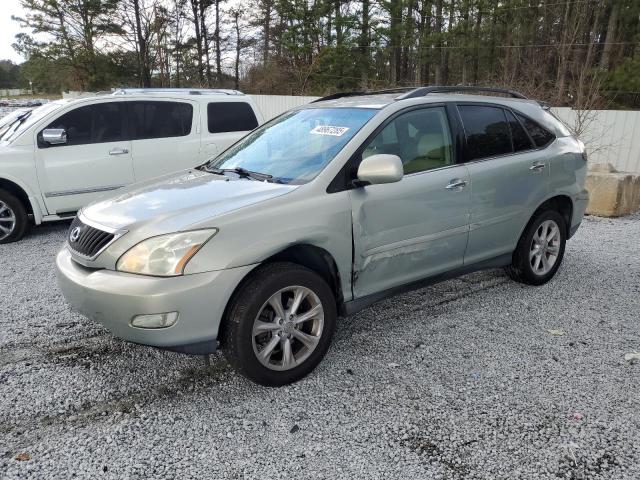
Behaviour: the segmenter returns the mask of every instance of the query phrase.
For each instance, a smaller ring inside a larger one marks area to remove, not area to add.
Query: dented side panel
[[[470,181],[466,166],[458,165],[450,167],[408,175],[399,182],[391,184],[373,185],[350,191],[352,207],[354,238],[354,297],[356,298],[462,266],[468,237],[469,222],[470,188],[446,189],[447,185],[454,179]]]

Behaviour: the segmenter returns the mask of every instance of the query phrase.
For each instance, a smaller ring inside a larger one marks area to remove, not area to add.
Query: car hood
[[[160,177],[119,190],[116,195],[94,203],[82,209],[83,218],[113,229],[128,229],[132,226],[152,223],[158,226],[169,223],[171,231],[177,231],[234,210],[261,202],[293,191],[298,187],[242,178],[233,178],[197,170],[189,170]]]

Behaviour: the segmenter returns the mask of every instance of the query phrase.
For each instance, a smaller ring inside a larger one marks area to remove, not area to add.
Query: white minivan
[[[57,100],[17,116],[0,135],[0,243],[16,242],[23,236],[31,222],[36,224],[71,217],[83,206],[94,201],[106,192],[168,173],[195,166],[216,155],[263,122],[262,116],[250,97],[234,90],[184,89],[122,89],[111,94],[72,100]]]

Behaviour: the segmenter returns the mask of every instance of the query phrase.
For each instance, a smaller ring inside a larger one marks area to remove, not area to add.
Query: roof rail
[[[433,93],[462,92],[477,92],[498,93],[508,95],[513,98],[524,99],[528,98],[518,92],[507,89],[490,87],[468,86],[428,86],[426,87],[422,87],[416,88],[409,92],[396,98],[396,100],[402,100],[412,98],[421,97]]]
[[[179,93],[193,95],[204,95],[208,94],[229,95],[243,95],[243,93],[236,90],[224,89],[191,88],[118,88],[113,91],[112,95],[144,94],[147,93]]]
[[[408,91],[414,89],[414,87],[400,87],[396,88],[386,89],[381,90],[371,91],[361,91],[341,92],[328,95],[317,99],[309,103],[321,102],[320,101],[332,100],[340,98],[358,96],[372,95],[383,94],[395,93]]]

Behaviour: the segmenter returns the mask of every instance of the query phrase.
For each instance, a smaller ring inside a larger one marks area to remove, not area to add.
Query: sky
[[[20,4],[20,0],[0,0],[1,5],[0,14],[0,59],[9,59],[17,63],[25,61],[11,46],[15,41],[15,35],[21,31],[19,23],[11,19],[11,15],[24,16],[24,11]]]

